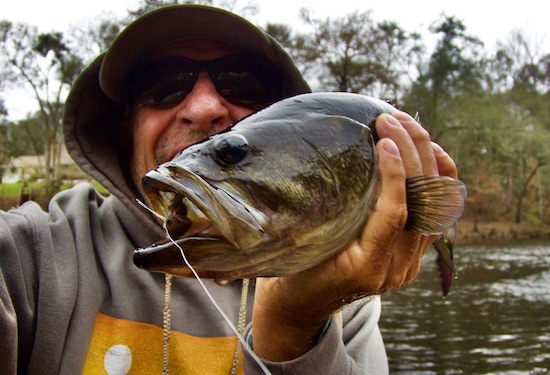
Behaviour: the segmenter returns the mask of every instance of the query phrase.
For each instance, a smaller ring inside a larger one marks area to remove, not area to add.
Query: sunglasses
[[[246,105],[267,104],[276,101],[281,95],[279,73],[274,65],[262,59],[248,56],[228,56],[209,61],[197,61],[177,56],[170,56],[147,61],[134,70],[130,79],[134,98],[141,103],[147,106],[161,108],[173,107],[182,101],[192,90],[201,72],[207,72],[220,95],[227,100],[234,103]]]

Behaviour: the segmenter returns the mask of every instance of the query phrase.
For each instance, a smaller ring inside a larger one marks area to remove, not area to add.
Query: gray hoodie
[[[0,333],[0,374],[63,374],[149,374],[161,372],[163,363],[163,339],[164,275],[142,271],[133,265],[133,249],[147,246],[164,238],[164,232],[155,218],[135,202],[137,196],[127,177],[125,161],[119,153],[117,126],[124,114],[124,106],[108,98],[100,89],[98,75],[103,56],[99,56],[78,78],[66,103],[64,122],[65,143],[72,157],[83,170],[109,190],[110,195],[104,198],[89,184],[81,184],[55,195],[46,212],[33,202],[0,214]],[[335,315],[316,347],[301,357],[289,362],[277,363],[266,362],[272,374],[383,374],[388,372],[386,355],[378,326],[381,304],[377,296],[353,303]],[[205,374],[229,374],[237,340],[194,279],[174,279],[172,289],[171,310],[170,369],[172,373]],[[237,322],[242,284],[236,282],[224,287],[205,281],[209,291],[232,321]],[[309,88],[287,54],[273,41],[273,48],[285,73],[285,96],[306,92]],[[245,349],[239,365],[239,373],[258,374],[263,373]],[[248,301],[247,322],[250,318],[254,295],[253,282]]]

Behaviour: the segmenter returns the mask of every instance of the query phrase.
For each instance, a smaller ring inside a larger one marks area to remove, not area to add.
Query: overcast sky
[[[361,0],[262,0],[254,1],[260,5],[260,13],[250,19],[261,26],[269,21],[288,24],[296,28],[303,27],[299,19],[299,10],[303,7],[311,8],[314,18],[339,17],[358,10],[372,10],[372,15],[375,20],[394,20],[403,28],[408,31],[426,32],[430,24],[438,19],[443,14],[455,16],[464,22],[470,35],[476,36],[484,42],[487,49],[493,49],[497,40],[505,41],[513,29],[521,29],[540,47],[542,52],[550,53],[550,22],[547,7],[542,0],[522,0],[515,3],[489,0],[463,0],[459,1],[431,0],[395,0],[380,2]],[[103,12],[111,12],[120,17],[127,15],[127,9],[137,9],[138,0],[94,0],[90,1],[72,0],[3,0],[0,12],[0,19],[26,23],[37,26],[41,32],[56,31],[67,31],[70,26],[82,22],[88,23]],[[0,92],[10,110],[10,118],[22,117],[25,113],[11,108],[18,99],[14,96],[7,97]],[[244,4],[247,0],[240,0],[237,4]]]
[[[341,16],[354,11],[372,9],[374,18],[379,19],[395,20],[408,31],[425,29],[443,13],[456,16],[464,22],[471,34],[475,35],[491,46],[497,38],[504,39],[513,28],[520,28],[542,37],[546,35],[545,39],[550,39],[549,15],[547,7],[541,0],[522,0],[515,3],[489,0],[463,0],[459,1],[431,0],[395,0],[375,3],[367,0],[263,0],[254,2],[260,5],[260,14],[254,17],[258,23],[262,24],[269,20],[275,22],[294,24],[298,23],[299,8],[310,7],[316,16],[323,18],[330,16]],[[91,19],[103,11],[110,11],[120,16],[126,15],[127,8],[136,8],[139,0],[94,0],[90,1],[70,0],[4,0],[0,13],[0,18],[37,25],[43,31],[57,30],[65,31],[69,25]],[[244,4],[247,0],[240,0],[237,4]],[[546,46],[550,46],[550,40],[546,40]]]

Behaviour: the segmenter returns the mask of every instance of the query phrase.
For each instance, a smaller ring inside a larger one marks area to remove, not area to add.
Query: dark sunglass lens
[[[251,56],[227,56],[209,63],[208,69],[211,76],[217,89],[222,96],[228,100],[245,104],[265,104],[274,101],[278,95],[277,84],[278,80],[276,70],[271,63],[263,59]]]
[[[132,77],[132,82],[134,86],[134,97],[140,102],[146,105],[154,107],[169,107],[175,105],[185,98],[192,88],[195,82],[197,77],[195,65],[193,61],[177,57],[164,57],[148,61],[135,70]]]
[[[222,96],[231,101],[235,101],[243,103],[266,103],[272,99],[271,88],[269,84],[263,80],[260,79],[250,72],[220,72],[215,74],[214,80],[218,90]]]
[[[196,75],[192,72],[181,72],[167,75],[158,80],[150,79],[141,88],[138,92],[138,100],[144,104],[155,107],[168,107],[176,104],[183,100],[192,89],[196,79]]]

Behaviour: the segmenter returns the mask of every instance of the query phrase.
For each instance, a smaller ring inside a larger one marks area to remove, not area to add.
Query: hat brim
[[[253,24],[238,16],[222,9],[207,6],[195,5],[177,5],[157,9],[139,18],[125,28],[113,42],[107,51],[100,70],[100,85],[105,94],[114,100],[125,101],[125,88],[126,80],[134,66],[145,59],[155,50],[170,42],[192,38],[206,38],[219,40],[251,52],[261,55],[274,62],[277,60],[271,40],[266,34]]]

